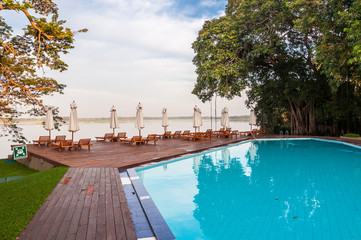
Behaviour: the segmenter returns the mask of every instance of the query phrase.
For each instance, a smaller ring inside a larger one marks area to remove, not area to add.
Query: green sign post
[[[26,158],[28,157],[27,150],[27,149],[26,145],[20,145],[22,146],[17,146],[13,147],[14,155],[14,160]]]

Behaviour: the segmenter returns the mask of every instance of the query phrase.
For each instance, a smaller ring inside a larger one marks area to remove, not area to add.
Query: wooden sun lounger
[[[231,131],[227,130],[225,130],[221,136],[224,138],[227,138],[232,136],[232,135]]]
[[[234,136],[235,136],[236,140],[239,133],[238,134],[238,130],[233,130],[233,132],[232,130],[230,134],[231,138]]]
[[[207,129],[207,131],[203,134],[204,138],[205,139],[209,138],[211,140],[213,136],[213,131],[211,129]]]
[[[212,129],[207,129],[205,133],[207,135],[211,137],[213,137],[213,133]]]
[[[217,136],[215,137],[221,136],[219,137],[224,136],[224,132],[227,131],[223,128],[219,128],[221,129],[218,131],[213,131],[213,136]]]
[[[33,140],[33,144],[36,144],[40,147],[41,144],[49,145],[51,143],[50,136],[39,136],[39,140]]]
[[[237,133],[242,136],[242,135],[245,136],[251,135],[251,131],[244,131]]]
[[[119,132],[115,138],[115,141],[117,141],[121,139],[126,139],[127,137],[126,136],[126,132]]]
[[[130,144],[132,147],[133,143],[140,143],[140,144],[144,142],[145,141],[143,141],[141,136],[134,136],[131,138],[121,139],[119,140],[122,145],[123,142],[127,143],[131,143]]]
[[[190,130],[184,130],[182,134],[180,135],[190,135]]]
[[[113,141],[114,135],[113,133],[107,133],[103,136],[105,137],[96,137],[96,140],[99,141],[103,141],[105,142],[107,140]]]
[[[157,138],[157,134],[150,134],[146,137],[148,138],[141,138],[143,139],[141,140],[147,144],[151,141],[153,141],[155,145],[158,140]]]
[[[65,140],[66,140],[66,135],[59,135],[55,137],[56,138],[50,141],[52,142],[59,142]]]
[[[79,150],[80,150],[82,146],[88,146],[88,150],[90,150],[91,145],[92,147],[91,139],[89,138],[85,139],[81,139],[76,143],[75,144]]]
[[[195,132],[195,133],[187,135],[182,135],[181,137],[182,141],[184,139],[189,139],[187,140],[193,139],[193,141],[197,140],[198,139],[204,139],[206,138],[204,134],[206,133],[199,132]]]
[[[171,131],[167,131],[162,135],[163,139],[167,138],[171,138],[172,136],[172,135]]]
[[[62,141],[51,143],[52,149],[55,148],[59,148],[59,151],[62,151],[62,148],[64,148],[68,147],[70,151],[71,149],[72,151],[73,145],[74,147],[73,142],[73,140],[64,140]]]
[[[172,136],[173,138],[177,138],[176,137],[180,138],[182,133],[182,131],[175,131],[174,135],[173,133]]]

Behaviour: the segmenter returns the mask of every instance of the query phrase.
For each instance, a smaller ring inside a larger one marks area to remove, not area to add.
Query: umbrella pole
[[[72,142],[73,140],[74,132],[72,130]]]
[[[141,136],[141,130],[139,128],[139,136]]]
[[[49,130],[49,138],[51,142],[51,130]]]
[[[164,132],[166,132],[166,127],[164,127]]]

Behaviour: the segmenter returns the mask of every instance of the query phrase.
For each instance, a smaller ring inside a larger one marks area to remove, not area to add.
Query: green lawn
[[[5,163],[6,160],[0,160],[0,178],[8,177],[13,176],[26,176],[34,173],[38,171],[31,169],[24,166],[21,168],[20,164],[17,162]]]
[[[0,239],[15,239],[26,226],[36,212],[66,172],[69,167],[58,167],[39,172],[35,171],[24,166],[20,169],[20,164],[16,163],[4,163],[4,160],[0,160],[0,177],[17,176],[26,176],[20,179],[4,183],[0,183]]]

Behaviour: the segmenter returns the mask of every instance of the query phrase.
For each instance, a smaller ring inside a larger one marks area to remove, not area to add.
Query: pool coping
[[[156,206],[145,187],[139,177],[134,168],[126,170],[135,193],[141,206],[146,218],[147,219],[155,238],[159,240],[169,240],[176,239],[174,235],[167,224],[159,210]]]

